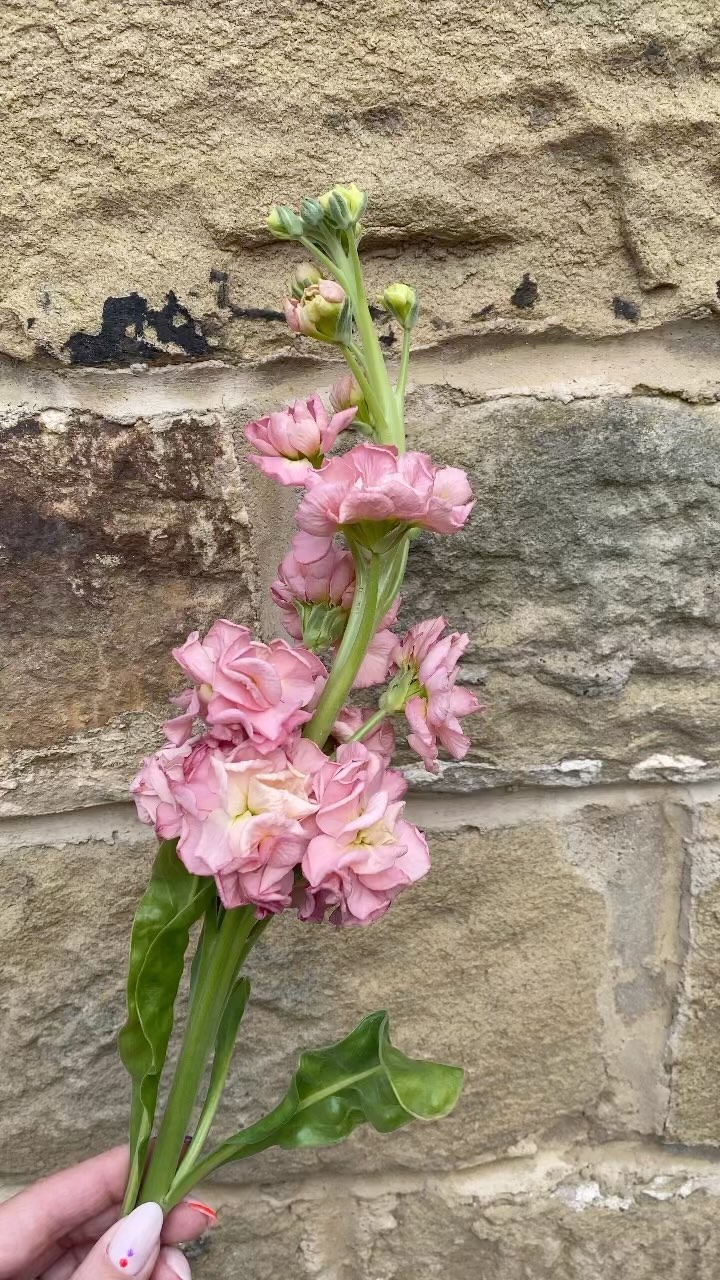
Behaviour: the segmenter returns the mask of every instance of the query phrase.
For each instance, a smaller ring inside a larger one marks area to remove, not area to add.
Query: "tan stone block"
[[[702,806],[696,811],[694,828],[688,842],[688,867],[683,905],[682,925],[686,946],[686,955],[670,1049],[671,1103],[667,1131],[670,1141],[717,1146],[720,1142],[720,1109],[718,1105],[720,1086],[720,813],[715,806]]]
[[[711,8],[665,4],[657,21],[626,0],[609,11],[568,3],[522,6],[498,0],[479,22],[475,1],[387,4],[369,9],[279,7],[269,0],[241,10],[232,0],[146,0],[140,27],[127,3],[89,11],[83,0],[68,0],[58,15],[49,0],[37,0],[29,24],[23,9],[11,13],[2,35],[8,49],[3,121],[5,261],[0,341],[13,358],[38,353],[84,363],[195,359],[221,350],[243,358],[290,347],[279,308],[290,256],[263,232],[269,203],[319,192],[335,180],[355,178],[371,190],[367,243],[373,287],[392,277],[417,281],[424,297],[423,340],[469,333],[614,332],[715,306],[716,255],[712,161],[718,149],[718,111],[712,72],[719,56]],[[37,84],[52,86],[38,113]]]
[[[551,1189],[540,1186],[526,1193],[478,1195],[447,1180],[408,1188],[393,1182],[357,1190],[332,1183],[301,1188],[245,1188],[241,1202],[226,1200],[220,1188],[208,1192],[221,1209],[220,1226],[191,1249],[193,1274],[199,1280],[240,1273],[249,1280],[265,1280],[269,1258],[277,1261],[279,1271],[299,1277],[330,1275],[336,1280],[478,1280],[497,1275],[504,1280],[634,1280],[715,1280],[720,1239],[717,1195],[661,1176],[645,1185],[629,1185],[621,1194],[607,1193],[598,1182],[572,1176]]]

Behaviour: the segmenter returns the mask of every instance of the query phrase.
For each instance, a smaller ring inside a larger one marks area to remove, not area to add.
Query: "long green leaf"
[[[173,1023],[174,1004],[183,970],[190,929],[206,908],[215,891],[213,881],[189,875],[176,854],[176,841],[165,841],[159,847],[148,886],[138,906],[132,930],[127,991],[128,1014],[119,1036],[120,1057],[132,1079],[130,1135],[131,1165],[126,1206],[137,1192],[154,1119],[159,1085]]]
[[[463,1069],[427,1061],[409,1059],[390,1043],[388,1014],[381,1010],[366,1017],[350,1035],[333,1046],[304,1053],[285,1097],[267,1116],[228,1140],[174,1183],[170,1203],[175,1203],[193,1184],[221,1166],[271,1147],[293,1148],[322,1146],[342,1141],[359,1125],[367,1122],[380,1132],[391,1132],[413,1119],[434,1120],[451,1112],[458,1098],[463,1082]]]

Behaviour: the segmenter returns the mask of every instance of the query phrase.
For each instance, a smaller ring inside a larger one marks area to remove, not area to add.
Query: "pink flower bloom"
[[[314,648],[323,649],[341,638],[355,593],[355,571],[351,553],[339,548],[330,540],[300,532],[294,537],[291,549],[279,567],[277,578],[271,587],[271,594],[281,613],[284,627],[294,639],[302,640],[304,636],[301,614],[308,614],[306,642]],[[395,621],[400,602],[398,597],[380,623],[379,628],[369,645],[355,680],[355,687],[364,687],[385,682],[398,637],[389,629]],[[302,606],[320,606],[319,617],[317,612]],[[296,600],[301,607],[299,612],[295,605]]]
[[[423,527],[438,533],[454,533],[466,523],[474,505],[472,494],[466,473],[461,469],[453,467],[445,467],[437,470],[434,480],[429,512],[423,523]]]
[[[307,476],[333,446],[339,433],[349,425],[356,413],[356,408],[347,408],[331,417],[326,412],[320,396],[316,394],[305,401],[297,400],[282,411],[273,413],[247,424],[245,431],[248,441],[259,451],[259,455],[252,455],[251,460],[258,468],[284,485],[304,485]]]
[[[355,573],[351,554],[337,547],[331,540],[318,538],[299,532],[294,537],[291,548],[279,567],[277,578],[271,587],[271,594],[281,613],[284,627],[293,638],[301,640],[303,634],[299,614],[294,605],[295,600],[305,604],[322,604],[349,610],[354,593]]]
[[[403,818],[405,782],[400,774],[386,769],[381,759],[359,742],[339,747],[336,761],[328,761],[314,777],[317,809],[313,820],[318,832],[309,842],[301,867],[309,887],[300,911],[301,918],[320,920],[331,907],[331,924],[368,924],[384,915],[401,889],[423,877],[430,868],[427,845],[421,833]]]
[[[363,745],[370,751],[379,756],[385,766],[389,766],[395,749],[395,735],[392,725],[388,720],[384,720],[362,740]],[[347,707],[339,713],[332,730],[333,737],[340,743],[347,743],[373,712],[363,712],[360,708]]]
[[[412,731],[408,736],[408,743],[420,756],[429,772],[438,772],[438,744],[442,745],[454,759],[460,759],[466,755],[471,741],[463,732],[458,717],[474,713],[482,709],[482,705],[470,691],[456,686],[457,664],[469,641],[467,634],[453,633],[443,637],[446,621],[441,617],[421,622],[412,627],[398,644],[393,659],[399,673],[393,682],[406,683],[409,697],[405,704],[405,714]]]
[[[176,746],[165,746],[146,759],[130,786],[140,820],[153,826],[159,839],[174,839],[180,834],[185,802],[191,794],[190,804],[193,812],[201,812],[202,800],[212,779],[212,760],[215,755],[230,754],[236,746],[228,734],[229,740],[221,743],[210,733]],[[207,811],[214,806],[208,802],[204,805]]]
[[[290,329],[296,332],[319,340],[334,341],[346,297],[345,293],[341,286],[334,281],[321,278],[317,283],[308,286],[300,299],[288,298],[285,302],[285,316]]]
[[[297,512],[297,521],[300,528],[316,536],[329,536],[343,526],[356,524],[362,521],[420,523],[429,512],[433,486],[434,470],[428,455],[410,452],[399,455],[394,447],[358,444],[341,457],[329,459],[319,471],[315,471],[308,477],[307,488]]]
[[[315,536],[328,537],[342,527],[368,522],[381,526],[380,533],[393,524],[401,523],[445,533],[455,532],[467,521],[473,505],[471,492],[464,472],[457,468],[436,468],[428,454],[416,452],[398,453],[394,446],[380,446],[363,443],[355,446],[344,455],[327,460],[321,469],[313,471],[306,479],[306,490],[297,513],[298,527]]]
[[[253,640],[248,629],[220,619],[209,630],[203,641],[196,631],[173,654],[183,670],[194,683],[196,689],[179,697],[185,713],[176,719],[177,731],[173,736],[174,741],[183,741],[190,733],[194,716],[201,714],[210,726],[244,733],[259,752],[265,752],[281,743],[298,727],[310,718],[312,708],[324,685],[327,673],[321,661],[305,649],[291,646],[279,638],[266,645]],[[165,727],[169,735],[173,733],[173,721]]]
[[[348,372],[337,379],[333,385],[329,393],[330,404],[336,412],[352,407],[358,408],[363,401],[363,393],[352,373]]]
[[[184,811],[177,852],[190,873],[215,877],[221,899],[227,908],[253,903],[259,916],[282,910],[291,904],[295,867],[299,865],[309,838],[303,823],[317,807],[310,797],[311,775],[292,765],[283,751],[275,750],[265,759],[241,758],[249,752],[249,743],[228,755],[216,750],[211,759],[211,773],[200,780],[192,780],[178,797]]]

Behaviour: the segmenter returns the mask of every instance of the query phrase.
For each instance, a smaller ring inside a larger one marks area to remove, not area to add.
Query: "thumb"
[[[160,1238],[163,1225],[163,1213],[158,1203],[150,1202],[137,1207],[134,1211],[109,1230],[96,1244],[73,1275],[72,1280],[118,1280],[122,1277],[133,1277],[137,1280],[149,1280],[157,1261],[160,1249]]]

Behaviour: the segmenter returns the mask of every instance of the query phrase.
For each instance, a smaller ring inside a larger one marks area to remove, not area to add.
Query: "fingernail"
[[[158,1203],[150,1202],[140,1206],[121,1222],[107,1249],[107,1256],[120,1272],[129,1276],[137,1275],[144,1269],[158,1245],[163,1223],[163,1212]]]
[[[161,1250],[160,1256],[175,1276],[180,1280],[192,1280],[190,1266],[185,1256],[180,1250],[173,1247],[166,1247]]]
[[[184,1203],[189,1207],[194,1209],[205,1215],[211,1224],[216,1224],[218,1216],[215,1210],[201,1201],[195,1200],[186,1200]]]

